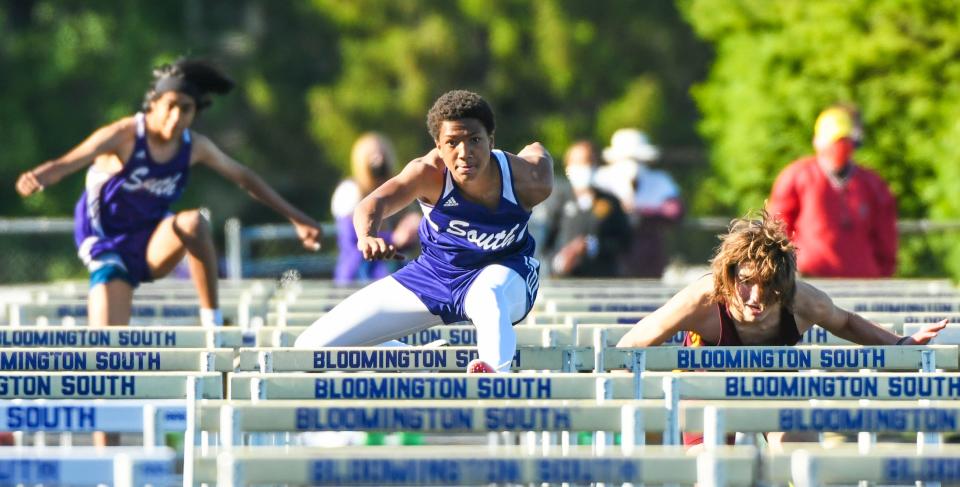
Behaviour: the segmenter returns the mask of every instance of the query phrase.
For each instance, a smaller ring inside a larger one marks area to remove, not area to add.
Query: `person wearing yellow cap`
[[[816,277],[878,278],[892,276],[896,268],[897,236],[896,223],[897,215],[896,202],[886,182],[876,173],[853,162],[853,154],[862,141],[862,126],[857,109],[849,105],[834,105],[822,111],[815,122],[813,144],[816,154],[793,162],[782,171],[775,181],[768,204],[769,212],[782,220],[788,235],[797,247],[797,267],[803,275]]]

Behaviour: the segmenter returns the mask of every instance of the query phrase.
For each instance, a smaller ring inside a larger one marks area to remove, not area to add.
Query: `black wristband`
[[[910,338],[910,336],[904,336],[897,340],[898,341],[894,344],[897,345],[903,345],[904,342]]]

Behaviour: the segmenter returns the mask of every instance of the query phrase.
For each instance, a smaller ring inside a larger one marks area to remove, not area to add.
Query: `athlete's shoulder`
[[[108,136],[135,137],[137,128],[137,121],[136,116],[132,115],[114,121],[101,127],[98,131],[105,133]]]
[[[508,159],[513,179],[515,191],[523,207],[529,210],[549,197],[553,189],[553,161],[552,157],[545,147],[538,142],[534,142],[524,147],[519,153],[515,155],[508,152],[503,152]]]

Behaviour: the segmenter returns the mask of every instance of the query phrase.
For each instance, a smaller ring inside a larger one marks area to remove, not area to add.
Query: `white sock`
[[[201,326],[206,327],[218,327],[223,325],[223,319],[221,311],[219,308],[215,309],[200,308],[199,313]]]

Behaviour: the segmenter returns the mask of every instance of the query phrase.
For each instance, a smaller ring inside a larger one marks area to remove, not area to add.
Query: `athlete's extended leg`
[[[525,280],[515,271],[505,266],[495,264],[484,268],[471,285],[464,299],[464,311],[476,327],[479,358],[501,372],[509,371],[516,351],[516,335],[512,324],[522,319],[527,312],[527,289]]]
[[[146,259],[153,277],[158,278],[167,275],[180,261],[186,252],[193,282],[197,292],[202,310],[218,310],[217,280],[218,274],[216,253],[209,224],[199,210],[188,210],[180,212],[161,221],[151,238],[147,248]]]
[[[107,282],[97,284],[91,287],[88,296],[88,322],[90,326],[128,325],[131,315],[133,288],[129,283],[121,279],[112,279]]]
[[[315,322],[296,339],[295,348],[314,348],[332,346],[373,346],[388,340],[397,339],[419,330],[441,323],[441,319],[431,313],[415,294],[403,286],[392,277],[388,276],[372,283],[345,299]]]

